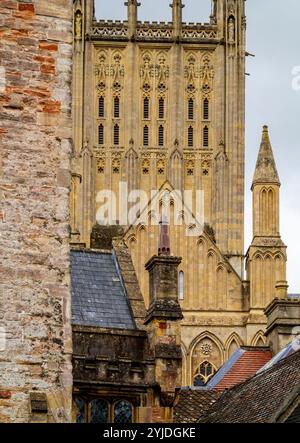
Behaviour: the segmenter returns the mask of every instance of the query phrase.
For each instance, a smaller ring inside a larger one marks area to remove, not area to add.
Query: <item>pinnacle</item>
[[[268,126],[266,124],[263,128],[262,138],[259,152],[254,175],[253,182],[253,186],[256,184],[265,184],[272,183],[280,185],[280,181],[275,161],[271,144],[269,134]]]

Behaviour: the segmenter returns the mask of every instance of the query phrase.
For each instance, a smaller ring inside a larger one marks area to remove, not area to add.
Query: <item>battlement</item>
[[[114,20],[100,20],[98,21],[94,21],[93,24],[90,37],[96,40],[128,40],[132,38],[128,21]],[[174,29],[173,22],[142,21],[138,21],[134,34],[135,39],[139,41],[172,41],[174,38]],[[197,42],[205,40],[216,40],[218,37],[218,28],[216,24],[208,23],[190,23],[182,23],[182,27],[178,38],[184,40],[192,40],[193,42]]]

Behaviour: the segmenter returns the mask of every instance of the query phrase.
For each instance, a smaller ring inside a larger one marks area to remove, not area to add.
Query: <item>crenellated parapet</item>
[[[173,42],[175,38],[177,41],[186,42],[200,43],[204,41],[216,43],[219,39],[218,26],[213,24],[193,23],[183,23],[180,32],[178,36],[174,37],[174,28],[172,22],[138,22],[133,36],[130,32],[128,21],[123,21],[101,20],[97,22],[94,22],[89,35],[88,36],[89,39],[99,41],[107,40],[124,41],[128,41],[133,38],[139,42]]]

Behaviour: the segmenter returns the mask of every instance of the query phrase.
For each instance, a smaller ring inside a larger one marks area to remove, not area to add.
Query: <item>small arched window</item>
[[[148,97],[147,96],[144,100],[144,119],[149,119],[150,112],[149,111],[150,106],[150,102]]]
[[[104,143],[104,128],[103,124],[100,124],[98,128],[98,143],[101,145],[105,144]]]
[[[203,119],[205,120],[209,120],[209,100],[207,99],[205,99],[203,103]]]
[[[114,145],[119,145],[119,126],[120,125],[116,124],[114,126]]]
[[[120,116],[120,101],[119,97],[115,97],[114,100],[114,118],[119,118]]]
[[[159,127],[158,134],[158,145],[160,146],[164,146],[164,128],[161,124]]]
[[[179,298],[181,301],[184,300],[184,272],[182,271],[180,271],[179,276]]]
[[[164,119],[164,99],[161,97],[159,100],[159,119]]]
[[[145,146],[149,146],[149,128],[148,126],[144,126],[143,135],[143,145]]]
[[[209,130],[207,126],[205,126],[203,130],[203,145],[204,147],[208,147],[209,145]]]
[[[132,423],[133,421],[133,415],[132,406],[128,401],[122,400],[115,404],[114,409],[114,423]]]
[[[192,126],[191,125],[188,129],[188,147],[193,147],[194,145],[194,131]]]
[[[90,402],[90,422],[93,423],[108,423],[109,415],[109,406],[107,402],[107,401],[100,399],[96,399]]]
[[[189,120],[193,120],[194,118],[194,101],[191,97],[188,102],[188,118]]]
[[[85,403],[84,400],[78,397],[75,398],[76,412],[76,423],[85,423],[86,421]]]
[[[213,376],[216,372],[216,370],[215,366],[211,363],[207,361],[203,361],[205,362],[201,363],[195,375],[194,380],[194,386],[205,386]]]
[[[98,107],[99,118],[104,118],[105,114],[105,106],[104,97],[102,96],[100,97],[99,98],[99,105],[98,103],[99,109]]]

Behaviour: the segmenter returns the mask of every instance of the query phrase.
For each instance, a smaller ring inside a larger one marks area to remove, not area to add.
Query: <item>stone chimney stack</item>
[[[167,223],[162,221],[160,227],[160,238],[158,250],[158,255],[153,256],[145,266],[150,275],[150,306],[147,313],[145,323],[150,327],[151,346],[154,352],[156,363],[156,381],[160,384],[161,388],[160,406],[166,408],[172,408],[175,400],[176,392],[176,388],[181,386],[181,372],[182,366],[180,322],[183,317],[181,309],[178,300],[178,267],[182,259],[178,257],[171,256],[170,251],[170,242]]]
[[[283,299],[276,298],[269,304],[265,311],[268,321],[266,335],[268,343],[274,355],[275,355],[286,346],[286,345],[300,337],[300,297],[293,299],[289,298]],[[300,346],[297,342],[296,346]]]

